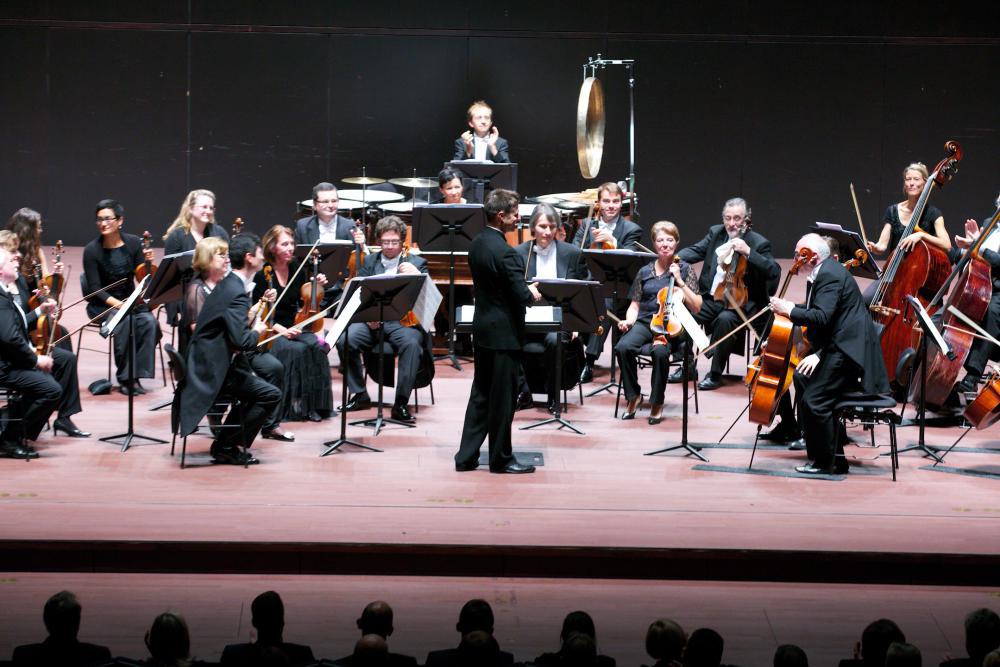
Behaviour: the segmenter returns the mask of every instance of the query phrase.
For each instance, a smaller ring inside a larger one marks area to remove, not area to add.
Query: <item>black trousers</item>
[[[617,329],[612,320],[608,318],[601,334],[592,333],[588,334],[582,334],[585,340],[586,352],[587,358],[591,363],[599,357],[604,348],[608,336],[612,329]],[[627,309],[631,302],[627,300],[619,299],[616,306],[612,299],[608,298],[605,301],[606,309],[612,312],[621,319],[624,319]]]
[[[267,420],[281,404],[282,394],[281,390],[233,363],[223,384],[222,391],[239,399],[243,406],[243,429],[238,428],[240,415],[238,410],[230,410],[225,421],[226,428],[222,429],[216,442],[221,446],[227,448],[241,445],[241,435],[245,435],[247,446],[250,446]]]
[[[284,387],[284,368],[281,362],[273,355],[268,352],[255,352],[247,355],[251,367],[257,376],[283,393]],[[282,409],[282,404],[280,401],[267,417],[262,427],[265,430],[273,430],[280,425]]]
[[[637,321],[635,325],[622,335],[614,348],[619,360],[623,390],[627,401],[634,400],[642,394],[638,379],[638,356],[643,347],[652,343],[654,335],[649,326],[649,320],[644,318]],[[662,404],[664,400],[671,352],[671,342],[666,345],[656,345],[651,347],[652,366],[650,404]]]
[[[11,412],[10,417],[0,437],[4,443],[14,443],[23,438],[30,440],[37,440],[45,423],[60,403],[62,392],[59,381],[53,375],[37,369],[8,369],[0,374],[0,386],[16,390],[22,394],[22,398]]]
[[[395,392],[395,401],[397,405],[406,405],[413,390],[424,350],[424,332],[418,327],[404,327],[397,321],[383,323],[385,342],[396,352],[398,371]],[[370,329],[366,323],[352,323],[348,328],[346,335],[348,339],[349,349],[345,354],[344,345],[344,336],[337,342],[338,353],[344,362],[350,393],[355,394],[366,391],[365,373],[362,363],[362,352],[374,349],[378,342],[379,331]],[[378,369],[370,369],[376,374]]]
[[[153,378],[155,374],[155,351],[160,332],[157,321],[148,310],[135,310],[132,315],[135,319],[135,378]],[[128,365],[129,323],[126,317],[112,337],[117,379],[120,383],[127,381],[130,375]],[[100,314],[105,308],[89,302],[87,309],[89,317],[93,318]],[[105,321],[115,315],[117,311],[112,310],[101,321]]]
[[[996,356],[997,352],[989,341],[979,338],[975,338],[972,343],[964,366],[967,371],[975,376],[981,375],[984,371],[987,363],[992,356]],[[1000,336],[1000,289],[994,289],[982,325],[984,329],[994,337]]]
[[[833,413],[833,408],[844,393],[857,390],[858,378],[862,371],[857,364],[837,348],[828,348],[820,354],[820,362],[808,378],[797,372],[792,376],[798,395],[799,423],[803,431],[807,447],[807,454],[816,467],[829,469],[834,466],[835,456],[843,454],[843,447],[846,440],[846,432]]]
[[[571,338],[569,332],[549,332],[544,334],[540,333],[526,334],[525,352],[522,358],[522,363],[527,364],[540,360],[544,368],[545,389],[549,402],[558,401],[561,387],[556,371],[556,356],[558,349],[558,338],[561,334],[563,341],[563,353],[562,368],[565,376],[568,363],[580,366],[577,362],[569,357]],[[522,369],[520,376],[521,391],[531,392],[526,373]],[[540,345],[542,349],[541,355],[527,352],[536,352]]]
[[[743,322],[738,314],[721,302],[715,300],[704,294],[702,307],[694,316],[695,321],[704,326],[713,343],[738,327]],[[740,353],[740,348],[744,343],[744,337],[737,334],[732,336],[709,353],[711,360],[710,372],[715,375],[722,375],[730,355]],[[752,325],[758,333],[762,332],[765,316],[753,321]],[[745,305],[743,311],[748,318],[754,314],[753,306]]]
[[[475,345],[474,350],[475,371],[466,413],[459,451],[455,455],[456,465],[471,465],[477,463],[482,442],[488,438],[490,470],[500,470],[513,461],[511,434],[518,384],[518,377],[522,354],[519,350],[494,350]]]

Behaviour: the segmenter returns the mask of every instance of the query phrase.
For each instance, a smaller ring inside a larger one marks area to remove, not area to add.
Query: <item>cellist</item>
[[[750,208],[743,198],[736,197],[726,201],[722,210],[722,224],[712,226],[701,241],[678,252],[678,257],[691,264],[704,262],[699,279],[699,291],[703,298],[701,310],[694,314],[696,321],[704,326],[713,343],[740,325],[742,320],[727,300],[716,300],[717,289],[726,279],[725,262],[738,262],[741,255],[746,261],[746,269],[741,279],[746,288],[746,302],[740,306],[748,317],[766,305],[769,294],[774,294],[780,274],[780,268],[773,258],[770,241],[759,233],[749,228]],[[738,350],[741,340],[740,336],[732,336],[713,351],[710,369],[698,386],[702,390],[713,390],[722,386],[722,374],[729,356]],[[682,368],[670,376],[670,382],[681,382]],[[764,324],[762,317],[753,324],[760,333]]]
[[[787,317],[797,326],[807,326],[812,352],[800,360],[793,378],[798,398],[799,421],[803,429],[810,463],[795,468],[803,474],[843,474],[849,470],[843,454],[846,432],[834,417],[833,407],[844,393],[856,391],[872,394],[886,393],[890,387],[874,323],[869,316],[855,279],[831,254],[829,245],[818,234],[806,234],[796,244],[796,255],[803,247],[812,250],[812,256],[802,268],[811,270],[807,280],[806,303],[801,305],[776,297],[770,298],[770,307],[777,314]]]

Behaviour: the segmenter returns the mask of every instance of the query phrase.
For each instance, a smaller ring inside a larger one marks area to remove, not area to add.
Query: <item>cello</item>
[[[785,316],[776,314],[760,355],[747,370],[747,384],[750,389],[749,421],[763,426],[771,424],[776,414],[780,400],[791,384],[794,371],[800,359],[796,332],[798,328]],[[814,254],[812,250],[802,246],[787,273],[778,298],[784,298],[792,276],[797,275],[802,265],[811,260]]]
[[[983,322],[992,294],[992,278],[990,265],[980,254],[983,243],[991,233],[995,232],[1000,213],[999,207],[990,222],[982,231],[973,245],[968,248],[954,270],[958,277],[943,307],[945,311],[941,321],[941,334],[952,350],[955,358],[951,359],[937,350],[927,364],[927,384],[924,398],[927,405],[938,407],[944,405],[957,381],[971,348],[975,334],[967,328],[959,325],[958,318],[950,311],[952,306],[974,321]],[[920,383],[915,383],[911,390],[911,402],[917,402],[920,398]]]
[[[945,251],[922,240],[908,253],[897,247],[883,270],[870,309],[876,322],[882,326],[880,343],[889,381],[899,385],[896,369],[905,350],[918,348],[921,333],[914,327],[919,322],[906,297],[912,295],[926,306],[951,273],[950,262]],[[930,195],[935,187],[943,187],[957,172],[962,153],[960,145],[954,141],[948,141],[944,147],[948,155],[938,163],[928,179],[912,213],[910,220],[903,233],[903,239],[921,229],[917,224],[923,215]]]

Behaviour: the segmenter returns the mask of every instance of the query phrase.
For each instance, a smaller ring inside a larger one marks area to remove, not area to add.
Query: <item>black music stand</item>
[[[412,237],[423,252],[447,252],[449,256],[448,315],[449,322],[448,343],[448,352],[445,358],[450,359],[452,366],[457,370],[463,370],[455,352],[455,321],[454,317],[455,303],[455,252],[468,252],[472,241],[486,226],[486,216],[481,204],[442,204],[414,207],[412,220],[413,226]]]
[[[183,301],[187,284],[192,274],[192,263],[194,250],[182,252],[164,256],[157,270],[153,275],[144,297],[150,310],[162,305]],[[148,411],[156,411],[169,407],[174,403],[172,399],[152,407]],[[186,339],[186,333],[181,331],[182,340]]]
[[[557,320],[559,324],[556,352],[556,391],[561,392],[563,380],[562,366],[563,356],[563,332],[595,331],[605,316],[606,310],[600,282],[559,279],[540,279],[534,281],[539,291],[550,305],[559,309],[560,315]],[[561,417],[562,401],[557,399],[554,416],[522,427],[519,430],[526,430],[553,423],[558,423],[560,429],[565,427],[583,436],[583,432]]]
[[[107,338],[122,329],[123,319],[128,318],[128,337],[127,361],[129,370],[128,381],[133,390],[128,393],[128,424],[126,433],[100,438],[100,441],[109,442],[122,439],[121,452],[126,452],[129,448],[133,439],[138,438],[154,443],[166,444],[166,440],[135,433],[134,429],[135,361],[135,336],[134,311],[137,305],[143,303],[140,298],[150,281],[148,274],[140,283],[114,316],[101,325],[100,332],[102,337]]]
[[[605,298],[611,298],[611,309],[613,310],[621,294],[627,294],[637,274],[643,266],[656,259],[656,254],[626,250],[588,250],[583,250],[583,255],[593,280],[602,284]],[[620,335],[617,325],[612,328],[612,351],[610,377],[607,383],[589,393],[586,397],[591,397],[605,391],[612,391],[620,387],[616,379],[616,356],[613,350]],[[617,405],[614,416],[617,417]]]
[[[840,247],[839,263],[843,263],[855,257],[855,253],[860,250],[864,252],[866,257],[865,263],[850,267],[849,272],[856,277],[877,280],[881,275],[881,271],[877,264],[872,257],[871,253],[865,245],[861,236],[856,232],[844,229],[838,224],[827,223],[816,221],[810,230],[824,236],[829,236],[835,239]]]
[[[910,451],[921,451],[924,456],[933,458],[937,464],[943,460],[937,452],[928,447],[925,440],[926,410],[927,363],[929,356],[930,337],[934,337],[935,344],[948,359],[953,361],[956,356],[938,329],[932,321],[931,317],[919,301],[909,294],[906,298],[920,322],[923,333],[916,362],[920,364],[920,373],[919,384],[920,389],[915,422],[920,426],[917,444],[897,450],[897,455]]]
[[[700,453],[701,448],[712,445],[708,443],[688,443],[689,403],[689,384],[692,379],[690,375],[695,366],[692,351],[692,340],[687,336],[683,342],[684,350],[682,358],[683,394],[682,403],[682,430],[680,443],[643,454],[648,457],[677,450],[684,450],[687,456],[694,456],[704,462],[708,462],[707,458]]]
[[[461,160],[444,163],[445,168],[451,168],[463,174],[467,180],[472,181],[473,200],[477,203],[485,203],[485,190],[502,189],[517,191],[517,163],[495,163],[491,161]]]

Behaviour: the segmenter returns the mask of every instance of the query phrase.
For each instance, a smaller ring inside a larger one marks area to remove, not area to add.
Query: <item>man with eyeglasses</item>
[[[364,231],[352,219],[338,215],[339,199],[337,189],[332,183],[322,182],[313,187],[313,215],[301,219],[297,222],[294,234],[295,243],[312,245],[318,240],[322,243],[329,243],[339,240],[347,240],[362,245],[366,243]],[[327,307],[339,298],[343,290],[343,280],[338,280],[333,284],[327,287],[323,307]]]
[[[423,356],[431,354],[428,334],[420,326],[406,327],[398,321],[382,322],[354,323],[348,326],[347,334],[350,350],[345,354],[343,335],[337,344],[340,357],[344,363],[351,398],[341,409],[351,411],[371,408],[371,401],[366,389],[365,377],[361,361],[362,352],[370,351],[377,345],[379,327],[384,327],[384,340],[398,356],[398,371],[395,398],[391,413],[393,419],[409,423],[416,421],[408,409],[408,403]],[[406,236],[406,225],[398,216],[388,216],[378,221],[375,231],[381,251],[368,255],[358,272],[358,277],[383,275],[428,273],[427,261],[416,255],[403,256],[403,242]]]

